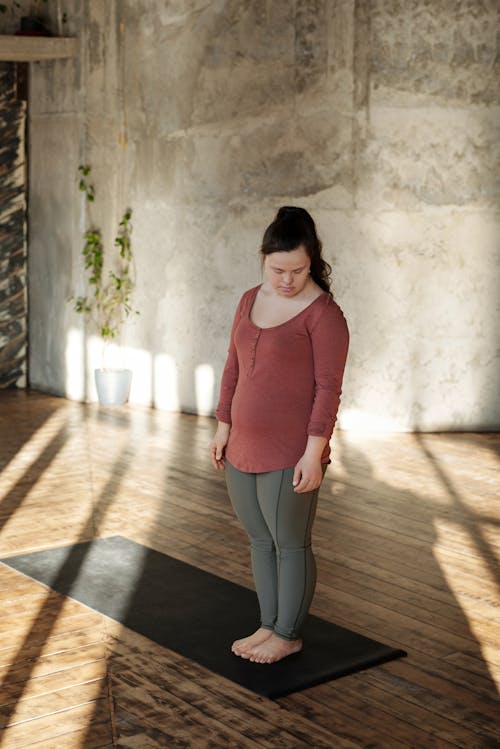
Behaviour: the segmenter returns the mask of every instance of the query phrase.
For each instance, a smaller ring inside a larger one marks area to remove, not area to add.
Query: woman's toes
[[[241,657],[247,657],[246,654],[251,652],[253,648],[258,646],[271,637],[272,631],[264,628],[260,628],[250,636],[236,640],[233,643],[231,649],[233,653]]]
[[[241,658],[246,659],[250,659],[251,657],[251,653],[252,652],[244,650],[246,651],[243,651],[238,654]]]
[[[253,648],[250,652],[250,660],[259,663],[274,663],[290,655],[299,651],[302,647],[302,640],[298,639],[294,641],[288,641],[273,635],[260,645]]]

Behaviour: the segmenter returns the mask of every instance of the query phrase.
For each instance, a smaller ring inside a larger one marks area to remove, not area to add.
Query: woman
[[[265,279],[263,283],[246,291],[238,304],[232,327],[228,355],[222,378],[219,402],[215,412],[219,427],[210,445],[212,462],[215,468],[225,470],[228,492],[235,511],[250,540],[253,573],[260,609],[260,627],[251,635],[235,641],[231,650],[238,656],[259,663],[272,663],[302,649],[301,628],[312,599],[316,582],[316,568],[311,546],[311,534],[319,488],[330,459],[329,443],[336,419],[349,341],[349,332],[343,313],[330,292],[330,267],[321,256],[322,247],[312,218],[306,210],[298,207],[282,207],[264,233],[261,251]]]

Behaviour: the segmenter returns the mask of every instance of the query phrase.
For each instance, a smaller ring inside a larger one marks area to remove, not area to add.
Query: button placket
[[[250,363],[250,370],[253,370],[255,364],[256,354],[257,343],[258,343],[261,333],[261,329],[258,329],[255,334],[251,348]]]

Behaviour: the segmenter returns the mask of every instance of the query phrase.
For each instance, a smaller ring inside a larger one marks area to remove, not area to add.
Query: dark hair
[[[318,286],[331,294],[330,286],[331,282],[330,277],[332,270],[331,266],[322,258],[322,244],[317,234],[314,221],[309,213],[303,208],[292,206],[282,206],[278,211],[275,218],[265,231],[260,251],[264,257],[275,252],[291,251],[303,245],[311,261],[310,270],[311,276]]]

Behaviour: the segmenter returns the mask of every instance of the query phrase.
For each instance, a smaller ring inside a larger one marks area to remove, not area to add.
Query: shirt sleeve
[[[346,362],[349,344],[349,332],[346,320],[339,306],[334,302],[330,302],[323,310],[318,321],[310,331],[313,354],[315,388],[313,405],[307,428],[307,435],[318,436],[330,439],[336,421],[341,396],[343,376]]]
[[[231,406],[232,400],[238,379],[239,369],[238,358],[234,340],[235,332],[241,318],[243,312],[245,295],[243,295],[238,304],[234,317],[231,330],[228,354],[223,372],[221,381],[219,401],[215,411],[215,416],[218,421],[231,424]]]

